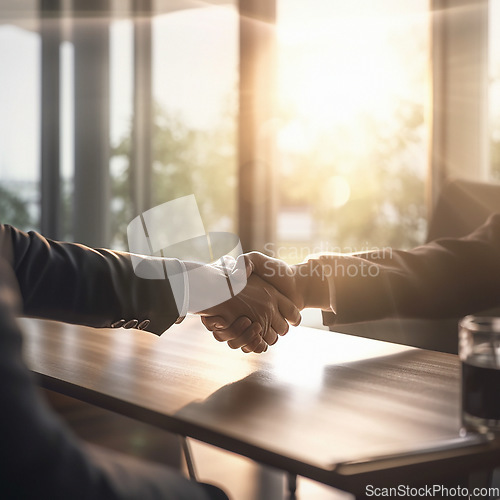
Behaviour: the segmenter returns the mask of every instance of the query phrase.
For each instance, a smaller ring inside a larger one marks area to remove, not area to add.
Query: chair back
[[[465,236],[484,223],[491,213],[500,212],[500,184],[474,182],[460,179],[456,179],[449,182],[443,187],[430,222],[428,230],[427,241],[431,241],[443,237],[460,237]]]

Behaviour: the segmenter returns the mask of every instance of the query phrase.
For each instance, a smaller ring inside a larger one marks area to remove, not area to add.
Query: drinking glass
[[[468,316],[460,321],[459,336],[459,352],[462,369],[462,421],[465,428],[485,433],[493,431],[500,432],[500,317],[484,317]]]

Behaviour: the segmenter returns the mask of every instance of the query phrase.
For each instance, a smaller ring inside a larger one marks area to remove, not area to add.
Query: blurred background
[[[500,0],[396,1],[341,0],[137,1],[0,0],[0,220],[56,238],[126,250],[126,225],[137,213],[179,196],[195,193],[207,230],[225,230],[239,233],[245,250],[258,249],[295,263],[317,250],[355,251],[384,246],[408,248],[423,242],[435,197],[445,178],[460,177],[484,181],[500,179]]]

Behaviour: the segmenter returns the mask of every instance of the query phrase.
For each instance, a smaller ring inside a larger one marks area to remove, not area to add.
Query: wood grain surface
[[[301,327],[294,328],[264,355],[243,354],[215,341],[196,318],[188,318],[184,323],[169,330],[160,337],[137,330],[100,330],[53,322],[30,319],[20,320],[25,333],[25,359],[43,386],[180,434],[187,435],[281,468],[352,491],[356,490],[356,477],[389,481],[397,470],[400,479],[412,475],[412,470],[433,477],[438,470],[433,463],[465,470],[472,464],[492,463],[499,454],[496,441],[485,443],[475,437],[460,439],[459,362],[457,356]]]

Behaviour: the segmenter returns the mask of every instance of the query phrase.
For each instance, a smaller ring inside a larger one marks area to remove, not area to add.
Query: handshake
[[[328,281],[311,271],[311,261],[291,266],[282,261],[257,252],[252,252],[238,257],[244,259],[247,278],[246,287],[230,299],[217,305],[198,312],[205,327],[212,332],[216,340],[228,343],[229,348],[236,349],[240,348],[245,352],[261,353],[266,351],[268,347],[275,344],[279,338],[288,332],[289,324],[296,326],[301,322],[300,310],[306,307],[317,307],[323,309],[330,309],[330,298]]]

